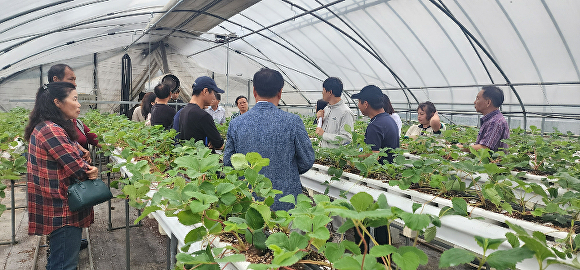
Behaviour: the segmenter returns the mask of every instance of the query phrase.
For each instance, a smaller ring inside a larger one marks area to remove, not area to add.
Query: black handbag
[[[113,196],[111,192],[109,187],[99,178],[92,180],[89,179],[81,182],[81,181],[76,180],[76,182],[69,186],[68,191],[68,201],[69,207],[71,211],[78,211],[104,202],[110,200]]]

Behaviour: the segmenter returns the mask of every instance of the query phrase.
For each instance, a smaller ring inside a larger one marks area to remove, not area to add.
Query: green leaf
[[[525,259],[534,257],[534,252],[526,248],[512,248],[514,249],[503,250],[499,250],[494,252],[487,257],[487,262],[491,267],[499,270],[508,269],[515,269],[517,263],[522,261]]]
[[[373,197],[369,194],[365,192],[360,192],[351,197],[350,201],[354,208],[358,211],[364,211],[368,209],[374,202],[374,201]]]
[[[361,253],[361,251],[358,245],[355,243],[351,241],[347,240],[343,240],[340,244],[341,247],[343,247],[351,252],[356,255],[360,255]]]
[[[476,236],[474,237],[478,245],[484,249],[484,251],[491,250],[489,249],[493,250],[498,249],[501,244],[501,243],[505,242],[506,239],[505,238],[497,239],[485,238],[480,236]]]
[[[419,264],[419,260],[418,256],[414,253],[409,252],[409,253],[400,254],[395,252],[392,256],[393,262],[396,263],[399,268],[403,270],[415,270],[418,268]]]
[[[512,247],[513,248],[515,248],[520,246],[520,242],[518,237],[513,233],[511,232],[509,232],[505,234],[505,235],[508,241]]]
[[[196,228],[191,230],[186,236],[184,239],[184,243],[188,243],[195,242],[202,240],[207,234],[206,228],[201,226],[201,227]]]
[[[220,198],[220,202],[221,201],[226,205],[230,206],[231,205],[237,201],[237,196],[231,193],[225,193],[227,194],[223,194]]]
[[[241,254],[235,254],[233,255],[228,256],[221,258],[217,258],[214,260],[218,263],[238,262],[242,262],[246,260],[245,255]]]
[[[249,208],[246,213],[245,219],[246,219],[248,226],[254,230],[256,230],[261,229],[264,225],[264,220],[262,216],[259,211],[253,208]]]
[[[184,225],[193,225],[197,223],[201,222],[201,215],[200,215],[197,213],[193,213],[192,211],[188,210],[181,210],[177,215],[179,222],[183,224]]]
[[[253,232],[253,236],[252,243],[255,247],[261,250],[265,250],[267,248],[266,243],[267,237],[262,230],[257,230]]]
[[[329,242],[327,242],[325,247],[321,250],[325,256],[331,262],[337,261],[338,260],[343,256],[345,252],[345,248],[343,246],[339,246],[337,243]]]
[[[357,260],[352,257],[348,256],[345,256],[339,260],[334,263],[334,268],[342,270],[359,270],[361,269],[361,265]]]
[[[259,161],[262,160],[262,156],[259,153],[255,152],[250,152],[245,155],[245,160],[251,164],[254,164]]]
[[[310,232],[313,230],[312,225],[313,225],[313,221],[310,217],[305,215],[300,215],[302,216],[296,216],[293,222],[292,227],[298,229],[299,229],[305,232]]]
[[[134,224],[136,224],[141,220],[150,214],[158,210],[161,210],[161,207],[154,205],[150,205],[152,206],[145,207],[142,212],[140,216],[134,221]],[[5,209],[6,206],[0,204],[0,216]],[[3,209],[2,211],[2,206],[4,206],[4,210]]]
[[[399,215],[404,222],[405,222],[405,226],[406,226],[413,230],[418,231],[425,229],[430,223],[430,219],[429,215],[425,214],[413,214],[405,212],[404,212]]]
[[[297,203],[295,201],[295,200],[294,196],[291,194],[284,196],[279,199],[280,202],[285,202],[293,204]]]
[[[455,212],[455,214],[463,216],[468,216],[467,207],[467,203],[464,199],[460,198],[453,198],[452,201],[453,208]]]
[[[313,219],[313,224],[314,228],[325,227],[328,223],[332,221],[332,219],[325,215],[316,215]]]
[[[463,249],[457,248],[453,248],[448,250],[447,250],[442,253],[439,262],[439,268],[446,268],[469,263],[473,261],[477,257],[470,252]]]
[[[212,205],[210,204],[204,204],[201,202],[197,200],[194,200],[189,203],[189,207],[192,212],[196,213],[200,213],[208,209]]]
[[[403,246],[398,249],[397,253],[401,254],[408,253],[413,253],[417,256],[418,262],[420,265],[424,265],[428,263],[428,258],[426,254],[421,250],[416,247],[412,246]]]
[[[310,237],[320,239],[326,240],[330,238],[330,234],[329,230],[325,227],[319,227],[314,229],[314,232],[308,234]]]
[[[266,244],[267,246],[274,245],[284,248],[287,250],[290,249],[289,246],[289,241],[288,237],[285,233],[279,232],[277,233],[271,234],[266,241]]]
[[[233,154],[230,159],[232,166],[237,170],[243,170],[249,167],[248,162],[246,159],[245,155],[240,153],[235,153],[237,154]]]
[[[418,209],[423,205],[418,203],[413,202],[412,209],[412,213],[415,213],[417,209]]]
[[[424,235],[425,241],[429,242],[435,239],[437,230],[437,227],[433,226],[425,229],[425,233]]]
[[[216,188],[216,193],[219,197],[220,196],[233,190],[234,188],[235,190],[235,185],[234,185],[230,183],[220,183]]]
[[[374,257],[384,257],[393,253],[397,251],[397,248],[393,247],[395,246],[387,245],[381,245],[377,246],[373,246],[368,254]]]
[[[303,249],[307,247],[310,240],[309,237],[300,234],[296,232],[291,232],[288,241],[288,250]]]
[[[377,203],[379,207],[379,208],[384,209],[388,209],[389,207],[388,203],[387,202],[386,196],[382,193],[378,196]]]
[[[260,214],[265,223],[267,223],[270,221],[271,217],[271,211],[269,207],[265,205],[259,205],[253,204],[251,207],[257,210]]]

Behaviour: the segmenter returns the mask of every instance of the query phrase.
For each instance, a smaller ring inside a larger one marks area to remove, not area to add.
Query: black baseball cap
[[[205,88],[212,89],[216,92],[219,93],[225,93],[225,91],[217,87],[215,81],[211,78],[207,76],[203,76],[197,78],[192,86],[193,90],[193,94],[194,93],[201,91]]]
[[[352,99],[356,99],[368,101],[377,100],[382,100],[383,93],[382,92],[380,88],[374,85],[368,85],[363,88],[360,92],[352,95],[351,97]]]

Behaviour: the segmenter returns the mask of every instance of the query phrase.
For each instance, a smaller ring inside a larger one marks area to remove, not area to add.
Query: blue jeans
[[[49,236],[49,242],[50,254],[47,261],[46,270],[73,270],[77,269],[82,235],[82,228],[70,226],[66,226],[53,231]]]

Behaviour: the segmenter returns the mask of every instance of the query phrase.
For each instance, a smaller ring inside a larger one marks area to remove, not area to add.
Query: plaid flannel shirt
[[[87,180],[88,165],[82,158],[82,153],[78,147],[78,143],[71,140],[64,129],[60,126],[50,121],[46,121],[37,125],[31,135],[29,144],[27,169],[28,173],[27,179],[28,195],[29,226],[28,233],[32,235],[48,235],[53,231],[64,226],[87,227],[94,221],[94,213],[92,207],[84,210],[73,212],[68,208],[68,186],[73,183],[73,179]]]
[[[484,145],[491,149],[491,150],[496,151],[499,149],[507,149],[508,145],[500,140],[509,138],[510,131],[508,124],[503,115],[499,110],[494,110],[480,119],[481,124],[477,139],[476,144]]]

